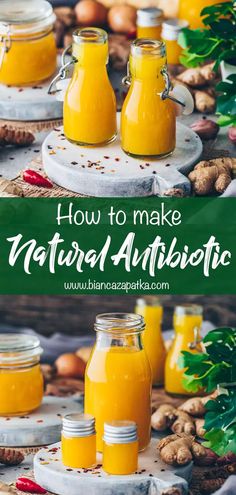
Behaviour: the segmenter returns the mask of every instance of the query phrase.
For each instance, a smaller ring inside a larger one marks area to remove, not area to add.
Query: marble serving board
[[[0,447],[28,447],[48,445],[59,441],[61,434],[61,419],[64,415],[75,412],[82,412],[82,405],[74,400],[66,398],[50,397],[45,397],[40,408],[28,415],[11,417],[0,417]]]
[[[167,489],[173,487],[178,487],[183,495],[188,494],[188,482],[191,478],[192,468],[192,464],[182,467],[175,468],[168,466],[162,462],[158,456],[156,447],[157,439],[152,439],[149,448],[139,455],[139,464],[138,471],[132,475],[121,476],[107,475],[102,469],[102,456],[98,453],[97,460],[98,465],[91,469],[71,469],[64,466],[61,461],[61,450],[60,443],[51,446],[40,450],[34,457],[34,473],[36,481],[47,490],[58,495],[65,495],[66,492],[72,495],[83,495],[86,493],[93,495],[160,495]]]
[[[54,74],[49,80],[27,87],[24,86],[20,87],[0,85],[0,119],[16,121],[44,121],[48,120],[61,119],[63,114],[63,103],[57,100],[54,95],[49,95],[48,90],[50,82],[55,76]],[[58,69],[61,61],[58,58]]]
[[[136,197],[141,196],[164,195],[166,190],[174,187],[183,189],[187,196],[191,191],[190,182],[186,176],[200,158],[202,153],[202,143],[199,137],[189,127],[177,122],[177,145],[173,154],[165,159],[155,160],[141,160],[127,156],[122,150],[119,136],[114,142],[104,147],[92,147],[88,148],[75,145],[67,141],[63,133],[63,128],[61,127],[52,131],[45,140],[42,147],[43,164],[47,175],[58,185],[80,194],[98,197]]]

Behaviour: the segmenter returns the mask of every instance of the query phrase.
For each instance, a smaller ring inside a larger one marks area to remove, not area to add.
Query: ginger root
[[[6,125],[2,125],[4,126],[0,126],[0,146],[14,145],[19,146],[24,146],[31,145],[35,139],[34,135],[30,132],[19,129],[13,128]]]
[[[194,436],[183,433],[179,434],[174,434],[167,437],[159,441],[157,447],[160,453],[160,457],[166,464],[173,465],[185,465],[194,459],[198,459],[202,458],[206,456],[206,449],[201,445],[195,441]]]
[[[179,434],[183,432],[190,435],[195,433],[195,426],[193,418],[185,412],[175,408],[169,404],[163,404],[152,414],[151,423],[154,430],[160,431],[164,431],[169,428],[175,433]]]
[[[183,72],[178,75],[177,78],[179,81],[193,88],[198,88],[203,86],[210,81],[214,80],[216,76],[216,74],[213,70],[213,68],[214,64],[207,64],[202,67],[196,68],[191,68],[187,69]]]
[[[197,110],[202,113],[214,113],[216,104],[216,99],[210,92],[201,90],[195,90],[194,93],[195,104],[196,110]]]
[[[2,482],[0,482],[0,495],[16,495],[17,492],[15,488],[8,485]]]
[[[205,406],[207,402],[213,398],[214,398],[213,394],[208,396],[202,397],[194,397],[190,398],[183,403],[178,409],[185,412],[192,416],[201,417],[203,417],[206,412]]]
[[[0,448],[0,464],[2,464],[10,466],[14,466],[19,464],[23,462],[24,458],[24,456],[22,452],[18,450],[11,448]]]
[[[19,197],[24,195],[22,188],[16,185],[10,180],[6,179],[2,177],[1,179],[0,177],[0,197]]]
[[[207,161],[203,161],[197,164],[194,169],[189,175],[188,177],[192,184],[192,188],[196,195],[202,196],[216,192],[222,194],[226,189],[232,180],[233,170],[236,166],[236,158],[229,158],[225,157]]]

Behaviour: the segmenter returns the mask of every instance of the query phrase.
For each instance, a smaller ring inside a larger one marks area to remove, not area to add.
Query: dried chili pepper
[[[45,177],[40,174],[34,170],[30,169],[28,169],[23,172],[23,180],[26,182],[32,184],[30,185],[34,185],[47,188],[52,188],[53,186],[52,182]]]
[[[46,490],[30,479],[24,477],[20,477],[16,482],[16,488],[21,491],[36,494],[46,494],[47,492],[47,490]]]

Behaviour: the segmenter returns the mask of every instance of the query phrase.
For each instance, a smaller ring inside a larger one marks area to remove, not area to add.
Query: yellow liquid
[[[30,85],[34,83],[38,83],[49,78],[56,71],[56,58],[57,56],[55,40],[52,31],[39,39],[33,40],[21,37],[21,39],[17,39],[11,38],[11,46],[9,51],[4,56],[2,65],[0,69],[0,82],[7,85],[24,86]],[[2,48],[4,44],[0,43],[0,51]]]
[[[74,47],[73,53],[78,61],[75,65],[73,76],[66,93],[64,104],[64,130],[66,137],[71,141],[83,145],[98,145],[112,141],[116,135],[116,98],[108,77],[106,68],[107,50],[107,44],[88,43],[84,42]]]
[[[161,40],[161,29],[162,29],[161,25],[156,25],[158,26],[145,26],[147,27],[141,26],[137,26],[137,38],[146,38],[150,39]]]
[[[126,98],[124,102],[121,114],[121,142],[123,150],[127,153],[133,155],[146,157],[150,156],[157,157],[168,155],[174,150],[176,142],[176,117],[173,102],[168,99],[162,101],[158,94],[164,90],[165,84],[161,71],[166,62],[166,59],[155,57],[147,52],[144,56],[140,56],[130,57],[130,66],[132,77],[132,81]]]
[[[73,468],[88,468],[96,464],[96,434],[90,436],[84,437],[73,437],[69,438],[62,434],[61,440],[62,456],[62,461],[64,465]]]
[[[149,445],[150,437],[151,397],[151,372],[149,363],[146,354],[144,350],[137,350],[124,347],[115,347],[99,349],[95,346],[93,352],[86,368],[85,383],[85,413],[93,415],[96,421],[97,443],[97,451],[103,451],[103,431],[105,422],[120,420],[130,420],[136,422],[138,429],[139,447],[140,451]]]
[[[216,4],[220,2],[217,0],[195,0],[197,1],[189,0],[179,0],[179,18],[188,21],[192,29],[200,28],[204,26],[202,22],[200,14],[203,8],[211,6]],[[221,0],[221,2],[225,2],[229,0]]]
[[[179,45],[177,40],[167,40],[163,39],[166,45],[167,55],[167,60],[168,64],[171,64],[176,65],[180,63],[180,57],[182,53],[183,49]]]
[[[43,379],[40,367],[41,366],[37,365],[30,368],[24,368],[11,371],[4,369],[0,369],[0,415],[7,416],[23,414],[28,413],[36,409],[40,406],[43,396]]]
[[[126,475],[131,474],[137,471],[138,465],[138,441],[126,444],[109,444],[104,441],[103,458],[103,468],[108,474],[119,475]]]
[[[175,314],[174,319],[175,337],[167,356],[165,367],[165,391],[171,394],[184,395],[193,395],[184,389],[182,382],[184,370],[179,368],[178,364],[178,360],[181,354],[181,351],[187,351],[195,353],[200,351],[196,349],[192,351],[189,347],[189,343],[194,342],[194,330],[196,327],[200,330],[202,323],[202,315],[190,315],[176,316]]]
[[[144,348],[148,357],[152,372],[152,383],[155,385],[159,385],[163,384],[164,380],[164,370],[166,355],[166,351],[161,331],[161,326],[163,314],[163,308],[160,306],[145,306],[136,306],[135,311],[138,314],[144,317],[145,322],[146,326],[144,331],[142,335]]]

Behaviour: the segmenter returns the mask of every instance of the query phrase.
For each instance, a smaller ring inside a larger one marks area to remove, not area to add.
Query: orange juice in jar
[[[56,18],[50,3],[44,0],[33,0],[29,2],[25,0],[14,0],[10,2],[7,0],[2,0],[0,12],[0,82],[7,85],[26,86],[46,80],[55,72],[57,55],[56,46],[53,30],[53,25]]]
[[[162,26],[162,32],[161,36],[166,45],[167,55],[167,62],[170,64],[176,65],[180,63],[180,57],[182,53],[183,49],[181,47],[178,43],[178,37],[180,33],[183,28],[187,28],[189,25],[187,21],[180,20],[176,19],[171,19],[164,22]]]
[[[108,77],[106,66],[108,59],[108,37],[106,32],[101,29],[95,28],[82,28],[73,33],[73,47],[72,51],[74,62],[74,68],[73,75],[67,90],[64,103],[64,131],[67,139],[80,145],[95,146],[111,142],[116,138],[116,100],[114,92]]]
[[[174,150],[176,143],[176,116],[174,103],[166,96],[166,85],[168,80],[168,75],[166,65],[166,48],[163,42],[147,39],[136,39],[131,46],[131,52],[128,69],[130,73],[126,79],[126,83],[130,85],[128,93],[124,102],[121,114],[121,144],[124,151],[130,155],[139,158],[159,158],[170,155]]]
[[[40,366],[40,356],[42,352],[38,338],[30,335],[18,334],[0,334],[0,416],[8,416],[21,415],[32,412],[40,406],[43,396],[43,378]]]
[[[146,296],[137,300],[135,312],[143,316],[146,325],[143,334],[143,344],[151,366],[152,374],[152,381],[153,385],[161,385],[164,381],[164,370],[166,355],[166,351],[162,334],[161,329],[163,314],[163,308],[159,300],[156,296]]]
[[[116,313],[97,315],[95,326],[97,337],[95,345],[86,369],[85,380],[85,413],[93,415],[96,421],[97,441],[97,450],[103,452],[103,441],[104,423],[119,420],[133,421],[137,424],[139,444],[139,450],[143,450],[148,446],[150,439],[151,401],[151,369],[146,353],[142,345],[141,334],[144,328],[143,319],[140,315]]]
[[[161,39],[161,28],[163,20],[163,10],[153,7],[146,8],[138,9],[137,14],[137,38],[149,38],[159,40]]]
[[[204,27],[201,16],[201,12],[205,7],[209,7],[219,3],[219,0],[195,0],[197,1],[189,0],[179,0],[179,18],[188,21],[190,28],[195,29]],[[221,0],[222,3],[229,0]]]
[[[192,304],[177,306],[175,309],[173,322],[174,326],[175,334],[174,340],[168,353],[165,365],[165,388],[166,392],[175,395],[193,395],[185,390],[182,383],[184,372],[184,370],[179,368],[178,361],[181,356],[181,351],[187,351],[195,353],[202,352],[200,344],[201,340],[200,330],[202,325],[203,317],[202,315],[203,311],[201,306]]]

